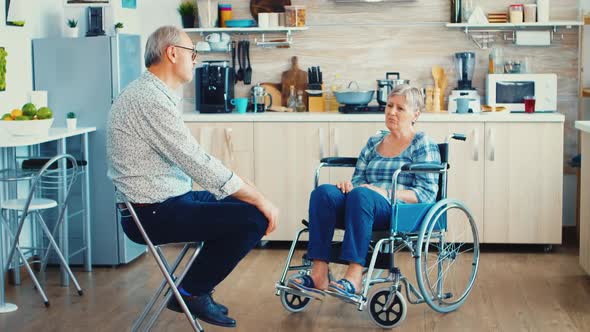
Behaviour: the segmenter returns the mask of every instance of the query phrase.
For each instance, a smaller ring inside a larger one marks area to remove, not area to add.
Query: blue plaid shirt
[[[392,185],[391,182],[393,173],[403,165],[409,163],[433,162],[440,163],[440,155],[437,144],[435,143],[422,132],[417,132],[408,148],[395,157],[384,157],[377,151],[377,147],[389,132],[383,130],[382,132],[369,138],[367,143],[360,153],[351,182],[356,187],[365,184],[369,184],[384,189],[390,194]],[[414,190],[419,203],[430,203],[435,201],[438,190],[438,174],[409,174],[400,174],[398,178],[398,189]]]

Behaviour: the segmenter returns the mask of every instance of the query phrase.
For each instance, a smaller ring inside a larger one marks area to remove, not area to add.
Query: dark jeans
[[[204,247],[191,267],[182,283],[183,288],[194,295],[201,295],[209,292],[224,279],[235,267],[238,263],[260,240],[269,224],[263,214],[254,206],[230,197],[217,201],[213,195],[205,191],[193,191],[177,197],[173,197],[161,203],[144,207],[135,207],[139,219],[154,245],[179,242],[191,242],[204,241]],[[132,241],[140,243],[145,243],[133,220],[129,217],[122,220],[123,230]]]
[[[361,187],[355,188],[345,195],[335,185],[325,184],[316,188],[310,195],[309,214],[309,233],[308,258],[329,262],[330,258],[331,244],[335,228],[345,229],[340,259],[364,265],[368,251],[371,235],[373,229],[389,229],[392,209],[389,201],[378,193],[368,188]]]

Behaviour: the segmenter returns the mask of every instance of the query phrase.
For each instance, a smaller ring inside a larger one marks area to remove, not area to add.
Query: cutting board
[[[260,85],[264,87],[266,92],[272,96],[273,104],[271,105],[276,106],[280,106],[282,105],[281,84],[277,83],[271,83],[265,82]],[[267,104],[267,106],[270,101],[270,97],[265,97],[265,104]]]
[[[291,0],[250,0],[250,11],[253,17],[257,22],[258,18],[258,13],[284,12],[284,5],[291,5]]]
[[[285,106],[288,100],[290,92],[290,86],[293,85],[295,86],[295,93],[300,90],[303,91],[303,100],[306,106],[307,104],[307,94],[305,91],[307,88],[307,72],[303,70],[299,69],[297,56],[293,56],[291,60],[292,67],[288,70],[283,72],[281,78],[281,85],[282,105]]]

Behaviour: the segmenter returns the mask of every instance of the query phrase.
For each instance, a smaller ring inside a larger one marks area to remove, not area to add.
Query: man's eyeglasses
[[[196,61],[195,60],[197,56],[197,51],[192,48],[190,48],[178,45],[172,45],[172,46],[180,48],[191,51],[192,52],[191,59],[192,61]]]

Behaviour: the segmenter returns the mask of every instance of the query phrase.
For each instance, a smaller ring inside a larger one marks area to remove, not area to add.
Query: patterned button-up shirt
[[[191,179],[213,194],[218,200],[236,192],[244,184],[241,179],[218,160],[203,150],[185,125],[181,111],[177,106],[181,99],[150,71],[145,71],[140,78],[129,84],[113,104],[107,125],[107,145],[108,175],[121,193],[134,203],[155,203],[162,202],[169,198],[184,194],[193,189]],[[123,197],[118,196],[116,201],[121,202]]]
[[[356,187],[362,184],[370,184],[385,189],[389,194],[391,191],[393,173],[403,165],[409,163],[440,163],[440,154],[438,149],[438,145],[431,140],[422,132],[417,132],[409,146],[397,156],[393,157],[384,157],[377,151],[377,147],[389,133],[387,130],[382,132],[369,138],[367,143],[360,153],[352,179],[352,184]],[[415,174],[403,173],[398,176],[398,189],[413,190],[419,202],[424,203],[430,203],[435,201],[438,190],[438,174],[419,173]]]

